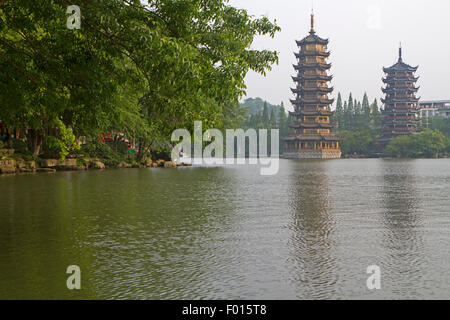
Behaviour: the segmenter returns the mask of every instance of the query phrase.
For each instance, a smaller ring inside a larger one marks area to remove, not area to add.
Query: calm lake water
[[[0,298],[82,299],[301,299],[450,298],[450,160],[356,160],[310,161],[281,160],[279,174],[275,176],[260,176],[258,166],[247,166],[212,168],[137,169],[73,172],[59,172],[55,174],[0,176]],[[80,265],[82,290],[69,291],[66,286],[66,268],[70,265]],[[381,290],[369,291],[366,286],[366,268],[377,264],[381,269]]]

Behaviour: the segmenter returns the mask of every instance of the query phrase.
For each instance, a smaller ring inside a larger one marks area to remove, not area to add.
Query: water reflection
[[[407,298],[416,298],[420,296],[416,289],[421,286],[423,295],[424,285],[417,285],[423,281],[423,277],[426,267],[426,262],[424,257],[423,228],[423,212],[418,211],[419,198],[416,185],[415,161],[383,161],[383,183],[381,199],[384,206],[382,237],[385,257],[381,259],[384,271],[386,290],[392,291],[395,295]]]
[[[293,168],[293,172],[290,184],[290,206],[292,213],[292,222],[290,226],[292,233],[290,244],[292,252],[291,256],[295,261],[291,280],[297,284],[297,293],[299,298],[326,298],[334,295],[338,292],[337,283],[336,245],[334,233],[336,221],[330,211],[331,202],[329,195],[327,169],[323,161],[309,161],[307,162],[297,162]]]
[[[128,173],[127,181],[134,182],[126,185],[126,193],[118,180],[116,188],[108,187],[110,204],[106,207],[107,211],[90,217],[92,224],[91,236],[84,239],[86,245],[92,245],[95,249],[95,262],[93,266],[93,280],[96,284],[96,294],[101,298],[170,299],[199,299],[211,297],[210,292],[221,292],[214,287],[223,285],[218,281],[233,282],[227,276],[221,277],[217,274],[228,274],[222,268],[226,268],[225,254],[216,254],[221,251],[214,239],[223,239],[223,234],[233,226],[233,215],[227,214],[234,211],[234,203],[227,198],[233,196],[233,177],[225,174],[224,169],[193,169],[166,171],[151,170]],[[215,182],[221,181],[220,186]]]
[[[448,187],[450,180],[450,160],[390,161],[378,160],[302,161],[282,160],[279,174],[272,177],[259,176],[259,168],[248,166],[224,168],[182,168],[178,170],[140,169],[58,173],[49,175],[0,177],[0,298],[97,299],[125,298],[130,299],[228,299],[361,298],[448,298],[450,284],[449,230],[450,226]],[[82,270],[82,290],[75,292],[66,289],[66,269],[69,264],[78,264]],[[376,263],[382,268],[382,290],[375,292],[366,288],[366,267]]]

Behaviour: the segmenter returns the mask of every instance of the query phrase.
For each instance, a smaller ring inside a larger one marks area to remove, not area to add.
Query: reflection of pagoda
[[[419,99],[415,95],[419,88],[414,85],[418,79],[413,73],[417,71],[418,67],[412,67],[404,63],[402,59],[402,50],[400,46],[399,53],[399,58],[397,63],[388,68],[382,68],[386,75],[383,81],[387,87],[382,89],[386,96],[382,101],[385,104],[383,113],[384,117],[383,122],[383,128],[381,136],[378,140],[382,146],[386,145],[393,139],[400,135],[408,135],[417,131],[418,121],[417,116]]]
[[[328,94],[332,92],[333,88],[328,88],[328,83],[333,78],[326,73],[332,67],[326,61],[330,54],[327,50],[328,39],[323,39],[316,35],[314,29],[314,16],[312,13],[311,18],[311,30],[309,35],[301,41],[296,41],[301,51],[295,54],[298,62],[294,67],[298,74],[293,79],[297,85],[295,89],[291,89],[296,96],[296,100],[291,100],[294,106],[295,111],[289,113],[294,119],[292,126],[296,133],[284,138],[286,145],[284,156],[286,158],[322,159],[329,158],[340,158],[341,154],[339,146],[339,138],[332,132],[333,126],[330,122],[330,117],[335,113],[330,110],[330,106],[334,100],[329,98]]]

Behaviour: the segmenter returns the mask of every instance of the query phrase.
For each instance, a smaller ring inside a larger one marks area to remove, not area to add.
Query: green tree
[[[262,114],[262,123],[264,126],[264,128],[268,128],[270,123],[269,113],[268,108],[267,102],[265,102]]]
[[[278,117],[279,121],[280,137],[284,137],[288,135],[289,134],[288,119],[283,103],[281,103],[281,106],[279,110]]]
[[[353,129],[354,121],[354,116],[355,112],[354,103],[352,95],[350,92],[349,97],[346,111],[345,116],[346,129]]]
[[[37,6],[34,0],[11,0],[0,4],[0,118],[11,128],[28,128],[27,140],[34,154],[41,154],[48,136],[63,139],[63,130],[71,129],[76,136],[82,135],[95,138],[98,132],[122,131],[129,137],[138,140],[141,156],[152,146],[168,141],[173,130],[184,127],[192,130],[194,120],[202,120],[205,127],[223,127],[240,123],[244,115],[237,102],[245,92],[244,78],[249,70],[264,74],[277,60],[277,52],[251,49],[252,40],[259,35],[273,36],[280,28],[266,18],[253,19],[246,11],[229,6],[224,0],[206,0],[176,1],[168,0],[150,1],[147,6],[133,0],[81,1],[82,27],[79,31],[66,28],[66,7],[72,3],[65,0],[43,1]],[[65,129],[54,124],[60,119]]]
[[[335,117],[337,124],[338,127],[343,127],[344,110],[342,102],[342,97],[340,92],[339,91],[336,106],[336,110]]]
[[[429,158],[436,158],[447,150],[449,142],[448,137],[438,130],[428,129],[420,133],[407,136],[400,136],[392,140],[387,146],[385,150],[385,155],[393,157]]]
[[[339,131],[338,136],[342,137],[341,148],[343,155],[351,155],[370,156],[374,151],[376,135],[375,131],[366,129],[359,131]]]
[[[371,125],[371,110],[368,97],[366,92],[365,92],[363,97],[362,106],[362,127],[366,127]]]
[[[369,101],[367,94],[368,93],[364,93],[364,95],[362,105],[362,110],[365,116],[367,121],[369,121],[370,114],[371,112],[370,108]]]
[[[448,136],[450,136],[450,118],[445,118],[440,116],[436,116],[434,117],[430,117],[428,120],[428,124],[429,128],[434,130],[438,130],[447,135]]]
[[[382,118],[378,105],[377,99],[375,97],[374,101],[371,106],[371,117],[372,127],[377,130],[381,128],[381,118]]]
[[[270,127],[272,128],[276,128],[277,120],[275,113],[275,109],[273,108],[271,109],[270,118]]]
[[[342,126],[338,129],[343,130],[349,129],[348,128],[349,114],[348,110],[348,106],[347,101],[344,101],[343,111],[342,120]]]

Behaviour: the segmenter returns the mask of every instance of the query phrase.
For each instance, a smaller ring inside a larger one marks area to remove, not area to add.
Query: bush
[[[12,147],[15,151],[15,153],[23,154],[24,155],[31,154],[33,153],[29,151],[28,148],[27,144],[23,141],[19,139],[12,139],[11,142],[11,149]]]
[[[345,155],[355,154],[368,156],[374,153],[375,149],[375,144],[374,142],[377,136],[375,132],[370,130],[364,130],[360,131],[339,131],[338,136],[345,139],[340,143],[342,153]]]
[[[407,136],[400,136],[392,140],[385,149],[385,153],[387,156],[396,157],[423,158],[436,158],[441,154],[448,150],[449,138],[441,132],[437,130],[425,130],[424,132]]]
[[[85,166],[86,162],[84,158],[77,158],[76,160],[77,166]]]
[[[58,136],[47,136],[45,142],[45,150],[44,152],[47,157],[64,159],[69,153],[77,151],[80,147],[73,132],[71,128],[67,128],[60,119],[55,121],[55,127],[58,132]]]
[[[126,160],[125,155],[115,151],[107,144],[95,139],[87,141],[84,145],[81,146],[81,151],[86,155],[93,158],[99,158],[104,160],[106,166],[113,167],[117,167],[119,163]]]

